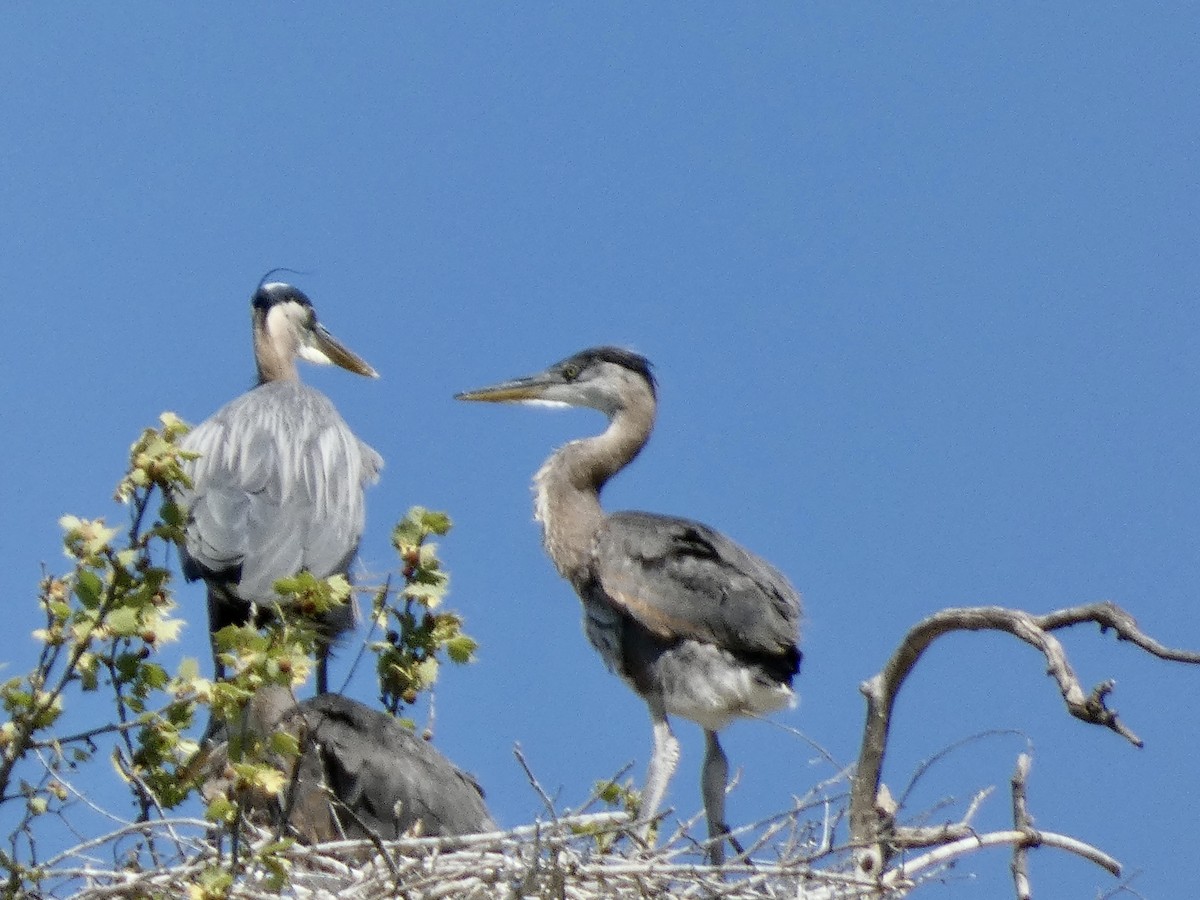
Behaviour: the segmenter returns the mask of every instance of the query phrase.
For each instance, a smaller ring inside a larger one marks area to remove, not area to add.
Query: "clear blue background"
[[[382,371],[380,382],[305,368],[389,466],[371,495],[362,559],[368,573],[390,568],[389,526],[414,502],[450,511],[457,527],[441,548],[454,577],[451,601],[483,644],[477,666],[446,673],[437,696],[437,746],[484,781],[495,813],[507,825],[531,820],[541,807],[510,754],[519,740],[541,781],[568,805],[628,761],[644,772],[650,729],[642,704],[604,669],[581,635],[577,602],[543,555],[530,511],[529,478],[552,447],[603,426],[597,414],[457,405],[453,392],[532,371],[590,344],[623,343],[652,358],[661,382],[659,427],[647,451],[606,493],[607,505],[682,514],[711,523],[779,565],[806,596],[801,707],[778,717],[847,762],[855,756],[864,708],[857,689],[917,619],[944,606],[995,602],[1036,611],[1113,598],[1168,645],[1200,647],[1194,612],[1200,538],[1198,439],[1197,11],[1188,5],[773,4],[403,5],[133,5],[8,6],[0,16],[0,286],[4,306],[0,457],[7,673],[29,668],[40,564],[60,569],[58,516],[105,514],[130,441],[165,408],[198,422],[252,383],[247,300],[265,269],[291,265],[330,329]],[[1036,747],[1030,800],[1040,827],[1090,840],[1124,861],[1144,897],[1189,896],[1197,831],[1197,670],[1156,661],[1089,628],[1065,638],[1085,684],[1116,677],[1115,704],[1147,748],[1068,718],[1039,655],[1008,637],[963,634],[938,643],[903,694],[886,780],[899,790],[919,760],[982,728],[1023,729]],[[781,809],[831,771],[803,741],[765,723],[731,727],[726,748],[743,775],[729,814],[739,824]],[[1008,823],[1007,779],[1024,739],[1007,736],[959,750],[910,800],[913,814],[996,783],[980,825]],[[1048,897],[1092,897],[1115,882],[1089,865],[1045,850],[1033,854],[1034,888]],[[945,897],[1009,897],[1006,851],[989,851],[951,873]],[[699,732],[679,722],[685,755],[668,800],[685,814],[698,809]],[[180,590],[190,623],[183,651],[206,660],[201,587]],[[351,689],[370,700],[369,677]]]

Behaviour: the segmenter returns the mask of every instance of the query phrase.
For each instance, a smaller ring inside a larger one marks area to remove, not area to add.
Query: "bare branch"
[[[1029,840],[1014,845],[1011,869],[1018,900],[1031,900],[1032,892],[1028,871],[1028,848],[1042,845],[1042,837],[1033,826],[1033,819],[1027,808],[1026,787],[1032,759],[1028,753],[1022,753],[1018,758],[1017,766],[1011,780],[1014,827],[1025,834]]]
[[[1200,662],[1200,653],[1168,648],[1143,633],[1130,615],[1114,604],[1107,602],[1074,607],[1039,616],[1003,607],[974,607],[945,609],[923,620],[910,630],[882,671],[859,687],[867,701],[867,713],[857,769],[852,783],[850,817],[851,839],[860,846],[859,867],[864,873],[878,876],[895,850],[894,804],[882,792],[881,775],[894,705],[902,685],[926,649],[940,636],[957,631],[999,631],[1011,634],[1041,651],[1047,662],[1047,672],[1055,680],[1069,713],[1083,721],[1106,727],[1140,747],[1143,742],[1105,705],[1114,683],[1106,680],[1087,693],[1073,670],[1062,645],[1050,632],[1091,621],[1158,658],[1195,664]]]
[[[942,845],[977,833],[970,823],[984,800],[992,793],[993,789],[989,787],[978,792],[972,800],[962,818],[959,822],[929,827],[898,827],[893,835],[891,843],[898,848],[912,849]]]
[[[514,755],[524,772],[531,785],[539,796],[552,820],[558,819],[558,815],[555,809],[553,801],[548,794],[542,787],[528,764],[519,743],[514,745]]]
[[[1112,629],[1117,633],[1118,639],[1128,641],[1151,655],[1165,660],[1195,664],[1200,663],[1200,652],[1169,648],[1145,634],[1130,614],[1116,604],[1108,601],[1099,603],[1083,605],[1053,612],[1035,619],[1039,627],[1047,631],[1055,630],[1087,622],[1094,622],[1099,625],[1102,632]]]
[[[1009,830],[988,833],[961,839],[933,850],[888,871],[881,879],[883,886],[890,889],[895,889],[912,882],[921,872],[947,863],[957,858],[983,848],[1024,843],[1028,846],[1029,835],[1023,831]],[[1115,876],[1120,876],[1121,867],[1119,862],[1095,847],[1072,837],[1051,832],[1040,832],[1041,844],[1075,854],[1105,869]]]

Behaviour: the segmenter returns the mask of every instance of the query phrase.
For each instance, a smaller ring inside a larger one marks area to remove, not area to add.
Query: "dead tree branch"
[[[1101,631],[1114,630],[1119,640],[1128,641],[1148,653],[1164,660],[1200,664],[1200,653],[1168,648],[1142,632],[1131,615],[1113,603],[1105,602],[1068,608],[1041,616],[1003,607],[974,607],[945,609],[925,619],[910,630],[883,670],[860,686],[868,705],[861,748],[851,790],[850,825],[852,842],[860,847],[858,863],[862,873],[878,877],[899,845],[913,847],[917,838],[936,838],[937,834],[917,835],[895,824],[896,804],[880,781],[894,706],[902,685],[926,649],[940,636],[957,631],[999,631],[1013,635],[1041,651],[1047,661],[1047,672],[1055,681],[1070,714],[1083,721],[1109,728],[1140,748],[1142,741],[1120,721],[1115,710],[1109,709],[1105,702],[1115,683],[1106,680],[1087,693],[1073,670],[1061,643],[1050,632],[1066,627],[1089,622],[1100,625]],[[1016,832],[1029,847],[1030,822],[1018,821]],[[975,844],[983,838],[963,837],[941,848],[935,854],[961,844]],[[938,844],[952,838],[955,828],[942,830]]]
[[[1019,829],[986,833],[960,839],[932,850],[887,872],[881,880],[884,888],[891,890],[902,889],[907,885],[912,885],[920,874],[983,848],[1010,845],[1028,845],[1028,835]],[[1040,844],[1078,855],[1104,868],[1115,876],[1120,876],[1121,866],[1117,861],[1097,848],[1070,836],[1049,832],[1041,832]]]
[[[1014,844],[1013,858],[1011,869],[1018,900],[1031,900],[1032,894],[1028,871],[1028,848],[1039,846],[1042,842],[1042,837],[1033,826],[1033,819],[1027,808],[1026,786],[1032,759],[1028,753],[1022,753],[1018,759],[1017,767],[1011,779],[1014,827],[1027,835],[1027,840]]]

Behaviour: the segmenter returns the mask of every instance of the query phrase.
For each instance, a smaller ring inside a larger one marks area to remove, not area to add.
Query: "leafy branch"
[[[397,715],[404,706],[415,704],[419,694],[433,686],[439,674],[442,652],[454,664],[467,664],[473,660],[478,643],[463,631],[463,619],[458,613],[440,608],[448,591],[449,576],[442,568],[432,536],[445,536],[451,528],[451,521],[445,513],[413,507],[393,529],[392,542],[400,558],[404,586],[393,596],[387,583],[374,597],[373,620],[386,637],[369,645],[378,656],[377,667],[382,703],[389,712]]]
[[[182,732],[190,726],[195,692],[173,678],[153,658],[158,648],[177,639],[183,622],[172,615],[175,607],[169,588],[171,574],[164,564],[169,546],[181,537],[182,514],[169,500],[162,502],[159,517],[147,526],[147,512],[156,493],[166,497],[174,485],[187,482],[181,465],[187,457],[177,443],[188,428],[171,414],[163,414],[160,429],[147,429],[130,449],[130,467],[116,489],[116,499],[130,508],[130,525],[124,534],[102,520],[63,516],[63,546],[72,568],[62,575],[45,574],[39,586],[38,601],[45,624],[33,634],[42,644],[33,670],[0,684],[0,702],[8,718],[0,727],[0,805],[23,802],[23,810],[0,861],[6,871],[5,894],[19,895],[26,880],[38,880],[35,823],[47,814],[60,814],[71,797],[63,782],[66,772],[91,759],[96,750],[95,737],[106,732],[118,737],[113,760],[125,777],[144,821],[160,806],[176,803],[183,795],[164,789],[172,782],[161,773],[195,748]],[[112,691],[116,723],[57,738],[52,731],[62,718],[70,689],[92,694],[105,687]],[[155,709],[157,699],[165,692],[169,697]]]

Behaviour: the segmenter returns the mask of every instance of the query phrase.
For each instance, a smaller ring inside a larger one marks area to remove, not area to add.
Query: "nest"
[[[411,838],[385,842],[341,841],[308,846],[279,844],[276,835],[252,829],[236,853],[203,837],[183,838],[182,834],[205,824],[191,819],[154,824],[154,851],[148,850],[149,826],[110,836],[106,842],[115,858],[126,858],[122,867],[100,865],[101,841],[76,849],[51,870],[53,877],[43,882],[44,895],[87,900],[163,897],[207,897],[203,884],[217,872],[237,872],[232,884],[219,895],[246,900],[281,897],[368,900],[401,897],[413,900],[551,898],[555,900],[597,900],[601,898],[803,898],[807,900],[848,900],[866,897],[902,896],[912,884],[893,891],[854,875],[848,853],[828,846],[829,823],[803,821],[799,809],[739,831],[753,834],[754,843],[720,868],[703,863],[705,845],[689,837],[689,822],[654,849],[629,834],[627,817],[619,812],[580,815],[494,833],[461,837]]]

